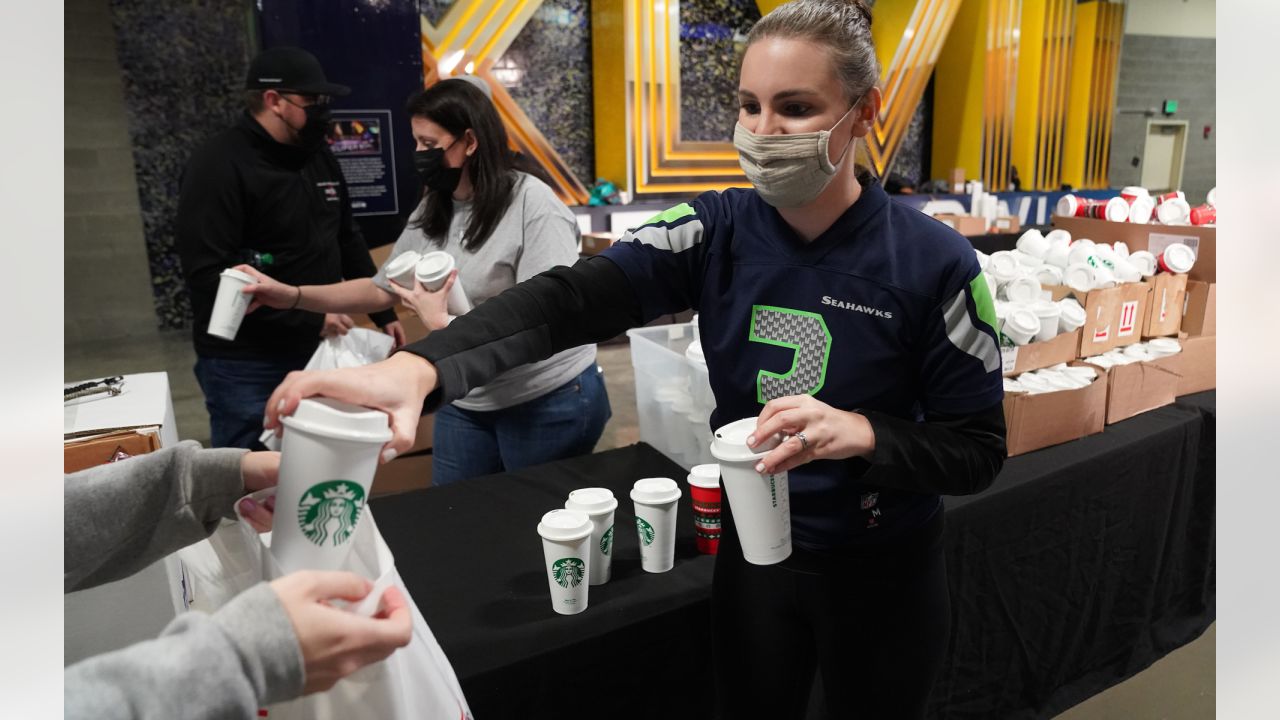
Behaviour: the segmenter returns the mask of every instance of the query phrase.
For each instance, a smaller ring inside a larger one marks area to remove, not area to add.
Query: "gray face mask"
[[[828,146],[831,132],[848,118],[861,99],[860,97],[830,130],[796,134],[760,135],[748,130],[740,123],[735,126],[734,144],[739,154],[740,166],[755,189],[768,204],[777,208],[793,208],[807,205],[817,198],[828,185],[853,142],[852,137],[834,164],[829,159]]]

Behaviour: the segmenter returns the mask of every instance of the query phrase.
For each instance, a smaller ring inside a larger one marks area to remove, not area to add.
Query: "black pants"
[[[727,720],[743,718],[804,719],[816,672],[820,673],[824,713],[809,715],[837,719],[895,720],[924,717],[930,691],[946,651],[950,627],[950,605],[942,543],[942,509],[928,528],[893,551],[838,556],[808,552],[794,546],[791,558],[775,566],[755,566],[744,561],[731,519],[726,516],[715,569],[712,600],[717,688],[722,715]]]

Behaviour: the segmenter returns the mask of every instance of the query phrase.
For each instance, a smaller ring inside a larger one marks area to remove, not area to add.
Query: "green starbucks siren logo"
[[[643,546],[648,546],[653,543],[655,536],[655,532],[652,526],[642,518],[637,516],[635,519],[640,541]]]
[[[585,577],[586,566],[583,560],[576,558],[563,558],[554,562],[552,566],[552,575],[555,582],[564,588],[576,587],[582,583]]]
[[[298,521],[302,531],[307,538],[320,547],[336,547],[348,541],[353,533],[365,504],[364,489],[358,484],[344,479],[317,483],[304,493],[298,507]]]
[[[610,528],[603,533],[599,545],[600,552],[604,555],[608,556],[610,554],[613,540],[614,531],[614,527],[610,525]]]

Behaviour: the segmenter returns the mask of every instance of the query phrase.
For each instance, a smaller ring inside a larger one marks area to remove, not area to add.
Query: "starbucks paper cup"
[[[452,256],[442,251],[434,251],[423,255],[416,266],[415,272],[417,279],[428,291],[436,292],[443,286],[456,264]],[[471,310],[471,305],[462,287],[460,280],[456,280],[450,290],[447,300],[447,312],[455,317],[463,315]]]
[[[1039,282],[1042,287],[1049,287],[1061,285],[1063,281],[1063,274],[1062,269],[1056,266],[1047,264],[1041,266],[1035,270],[1034,278]]]
[[[1039,342],[1046,342],[1053,339],[1058,333],[1061,310],[1057,304],[1049,300],[1038,300],[1031,305],[1031,309],[1039,319],[1040,326],[1035,339]]]
[[[1033,228],[1028,230],[1022,234],[1016,242],[1017,250],[1034,257],[1041,262],[1048,252],[1050,245],[1049,240],[1038,230]]]
[[[1075,217],[1084,215],[1086,204],[1084,200],[1074,195],[1068,194],[1060,198],[1056,206],[1056,214],[1064,216],[1068,216]]]
[[[1165,248],[1157,260],[1158,266],[1161,271],[1171,273],[1185,274],[1191,270],[1196,259],[1194,251],[1186,245],[1181,243],[1174,243]]]
[[[1030,310],[1025,308],[1018,308],[1010,311],[1003,324],[1002,329],[1003,334],[1008,337],[1018,346],[1026,345],[1035,339],[1040,330],[1040,321],[1038,316]]]
[[[1065,298],[1057,303],[1060,311],[1058,322],[1059,332],[1064,333],[1072,332],[1085,324],[1087,317],[1086,312],[1078,302],[1070,298]]]
[[[1016,256],[1011,251],[999,251],[990,255],[988,262],[987,271],[999,284],[1011,281],[1019,276],[1020,272],[1019,268],[1020,264]]]
[[[588,564],[590,556],[593,522],[586,514],[571,510],[563,509],[546,513],[536,528],[543,541],[544,563],[553,609],[557,614],[572,615],[584,611],[588,605],[588,591],[590,576]]]
[[[1069,287],[1079,292],[1089,292],[1097,286],[1097,270],[1092,266],[1085,263],[1072,263],[1063,274],[1064,283]]]
[[[1018,303],[1029,303],[1038,299],[1042,288],[1040,282],[1033,277],[1019,277],[1003,286],[1003,293],[1007,301]]]
[[[688,476],[694,519],[696,542],[699,553],[717,555],[721,529],[721,513],[722,493],[720,485],[720,470],[719,465],[712,463],[693,466]]]
[[[1213,205],[1205,204],[1191,209],[1189,215],[1191,224],[1198,226],[1216,224],[1216,209]]]
[[[1149,192],[1145,188],[1137,186],[1128,186],[1121,189],[1120,193],[1120,197],[1130,204],[1141,198],[1150,198]]]
[[[1070,232],[1061,228],[1055,228],[1044,236],[1049,243],[1050,248],[1060,247],[1068,247],[1071,243],[1072,238]]]
[[[1132,223],[1143,224],[1149,223],[1155,211],[1155,202],[1150,196],[1143,196],[1130,201],[1128,221]]]
[[[222,271],[208,328],[208,334],[230,341],[235,339],[251,300],[251,298],[241,290],[248,285],[257,283],[253,277],[243,272],[229,268]]]
[[[399,255],[387,263],[384,269],[385,275],[390,281],[408,289],[413,289],[417,265],[422,257],[418,252],[409,251]]]
[[[324,398],[303,399],[294,414],[281,419],[284,426],[271,549],[282,570],[286,573],[304,569],[333,570],[341,568],[350,550],[357,526],[366,511],[366,503],[382,447],[392,436],[387,415],[383,412]]]
[[[1070,264],[1070,248],[1065,244],[1061,245],[1053,245],[1046,255],[1046,264],[1065,270]]]
[[[786,473],[764,474],[756,472],[755,465],[783,440],[777,435],[763,443],[758,451],[752,451],[745,440],[756,431],[756,418],[751,416],[726,425],[713,432],[711,453],[719,461],[723,487],[733,514],[734,522],[744,557],[750,563],[760,565],[776,564],[789,557],[792,551],[788,477]]]
[[[674,480],[667,478],[644,478],[635,482],[630,493],[634,506],[635,520],[640,548],[642,569],[647,572],[658,573],[669,571],[674,566],[674,549],[679,497],[682,493]]]
[[[1142,277],[1152,277],[1156,272],[1158,268],[1156,258],[1152,253],[1145,251],[1135,251],[1126,259],[1138,270]]]
[[[1185,200],[1178,197],[1174,197],[1163,200],[1156,206],[1156,216],[1160,223],[1167,225],[1187,225],[1190,221],[1190,206]]]
[[[591,548],[589,565],[590,585],[600,585],[607,583],[611,574],[611,564],[614,535],[614,521],[617,502],[611,490],[604,488],[583,488],[571,492],[565,504],[565,508],[586,514],[592,521],[593,527],[590,543]]]

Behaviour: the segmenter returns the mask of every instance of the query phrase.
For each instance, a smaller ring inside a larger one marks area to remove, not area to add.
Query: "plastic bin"
[[[636,387],[636,399],[641,439],[683,467],[715,462],[710,452],[711,436],[710,417],[715,405],[705,365],[687,360],[685,353],[697,334],[693,323],[630,329],[628,333]]]

